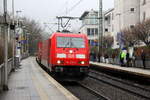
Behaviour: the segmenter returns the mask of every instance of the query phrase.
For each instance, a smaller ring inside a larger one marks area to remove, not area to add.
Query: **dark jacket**
[[[144,56],[146,56],[144,51],[143,53],[142,51],[141,58],[143,60],[145,60],[146,57]]]

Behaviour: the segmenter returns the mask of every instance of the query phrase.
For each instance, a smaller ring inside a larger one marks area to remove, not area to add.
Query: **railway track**
[[[102,74],[98,72],[94,71],[90,71],[89,76],[91,78],[104,83],[112,86],[119,89],[131,94],[135,96],[150,100],[150,89],[145,88],[131,83],[127,82],[124,81],[110,76]]]
[[[98,100],[112,100],[102,94],[89,87],[85,85],[80,82],[78,82],[79,85],[87,90],[94,95],[98,97]]]

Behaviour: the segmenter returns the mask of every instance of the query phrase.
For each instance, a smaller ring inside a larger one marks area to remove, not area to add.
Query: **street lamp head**
[[[22,11],[21,10],[17,10],[16,13],[21,13]]]

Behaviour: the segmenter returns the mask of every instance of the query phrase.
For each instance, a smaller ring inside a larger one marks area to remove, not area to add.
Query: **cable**
[[[75,9],[83,0],[79,0],[77,3],[68,10],[68,13]]]

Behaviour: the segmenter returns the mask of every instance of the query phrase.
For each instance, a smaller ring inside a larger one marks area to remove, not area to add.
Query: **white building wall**
[[[117,38],[117,33],[121,31],[123,29],[132,26],[130,25],[134,25],[138,23],[139,21],[140,23],[140,0],[114,0],[114,15],[115,19],[114,24],[115,25],[114,30],[115,30],[114,33],[116,35],[115,37],[115,41],[114,45],[116,48],[117,44],[117,40],[116,42]],[[131,9],[134,9],[134,11],[131,11]]]
[[[114,9],[109,9],[111,10],[106,11],[106,13],[104,13],[104,22],[103,20],[104,26],[104,30],[103,28],[104,36],[105,36],[109,35],[114,36]],[[105,29],[108,29],[108,32],[105,31]],[[106,19],[107,17],[107,21]]]
[[[80,32],[86,34],[87,36],[87,29],[90,28],[98,28],[98,25],[86,25],[80,29]],[[93,40],[98,39],[98,35],[94,35],[92,36],[88,36],[89,41],[90,40]]]
[[[130,27],[130,25],[134,25],[140,22],[140,0],[123,0],[123,12],[121,12],[122,16],[122,20],[123,22],[121,26],[122,26],[121,29],[123,29],[127,27]],[[131,9],[133,9],[134,7],[134,11],[131,11]]]
[[[145,0],[146,1],[145,4],[143,4],[144,0],[142,0],[140,2],[140,20],[143,21],[144,17],[144,12],[145,14],[145,19],[150,19],[150,0]]]
[[[0,0],[0,15],[4,14],[3,13],[3,0]]]

